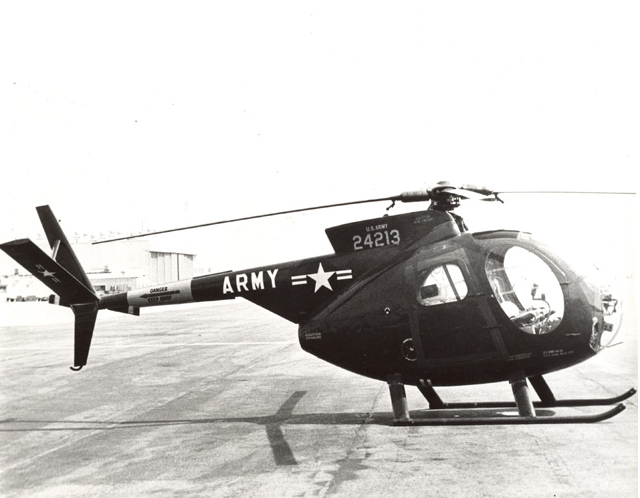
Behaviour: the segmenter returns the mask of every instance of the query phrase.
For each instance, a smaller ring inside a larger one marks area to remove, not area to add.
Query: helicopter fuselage
[[[461,385],[508,380],[515,372],[522,372],[528,377],[548,373],[583,361],[599,352],[601,336],[608,330],[604,315],[605,309],[599,289],[548,248],[523,232],[505,230],[477,233],[465,232],[462,220],[446,211],[429,210],[357,222],[326,229],[335,254],[240,271],[216,274],[100,298],[100,307],[122,311],[136,307],[243,297],[299,325],[299,343],[304,350],[339,367],[376,379],[386,380],[392,375],[401,375],[405,384]]]
[[[434,385],[463,385],[507,380],[518,371],[529,377],[555,371],[581,362],[599,352],[601,336],[606,329],[600,292],[582,275],[578,274],[546,247],[520,232],[501,230],[484,233],[463,233],[436,242],[416,241],[414,249],[395,256],[395,262],[338,297],[310,320],[300,326],[299,337],[303,349],[325,360],[357,373],[385,381],[391,373],[400,374],[404,383],[417,385],[428,380]],[[543,282],[547,293],[541,295],[540,289]]]

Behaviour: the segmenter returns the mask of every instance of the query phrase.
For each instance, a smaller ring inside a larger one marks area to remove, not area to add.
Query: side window
[[[425,306],[429,306],[459,301],[467,296],[468,288],[459,265],[450,263],[436,267],[429,271],[420,286],[418,298],[419,303]]]

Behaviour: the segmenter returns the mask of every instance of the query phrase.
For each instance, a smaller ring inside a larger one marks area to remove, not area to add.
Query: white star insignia
[[[317,272],[313,274],[308,274],[308,276],[315,281],[315,286],[314,293],[318,291],[321,287],[325,287],[329,289],[329,290],[333,290],[329,281],[330,277],[334,275],[335,271],[325,272],[323,268],[322,263],[320,263]]]
[[[43,274],[43,277],[50,277],[54,278],[55,272],[53,272],[49,271],[45,269],[39,272]]]

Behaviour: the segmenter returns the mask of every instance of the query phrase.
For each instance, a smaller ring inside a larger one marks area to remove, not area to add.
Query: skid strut
[[[508,424],[547,424],[570,423],[593,423],[608,419],[622,412],[626,408],[621,402],[633,396],[637,392],[634,388],[621,395],[607,398],[557,400],[542,375],[528,378],[522,373],[513,375],[510,380],[515,402],[494,402],[444,403],[429,380],[421,380],[417,387],[429,403],[430,410],[420,412],[417,417],[410,417],[404,384],[401,375],[390,376],[387,380],[389,386],[394,415],[394,425],[475,425]],[[586,415],[560,416],[549,410],[541,410],[536,413],[536,408],[568,407],[613,405],[617,405],[604,412]],[[527,379],[542,401],[532,402],[529,391]],[[495,412],[490,409],[517,408],[517,413]]]
[[[394,416],[394,423],[401,423],[410,422],[410,418],[405,388],[403,383],[401,375],[397,374],[389,377],[388,382],[391,397]]]
[[[529,390],[527,380],[523,372],[519,372],[512,376],[509,380],[517,407],[519,415],[522,417],[536,417],[536,413],[529,394]]]

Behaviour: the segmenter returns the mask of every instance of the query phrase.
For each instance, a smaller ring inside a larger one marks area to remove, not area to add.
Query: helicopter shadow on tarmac
[[[44,420],[29,420],[7,419],[0,421],[0,432],[41,432],[64,431],[106,431],[184,425],[211,425],[223,423],[250,423],[264,426],[275,463],[279,466],[292,466],[299,465],[283,432],[281,425],[371,425],[394,426],[393,414],[388,412],[315,413],[303,414],[293,414],[294,410],[299,401],[306,395],[308,391],[295,391],[280,407],[275,414],[263,416],[238,417],[222,417],[191,419],[171,419],[119,421],[73,420],[56,421]],[[518,414],[499,409],[489,409],[481,411],[473,410],[479,421],[488,415],[499,417],[511,417]],[[431,416],[442,417],[442,410],[417,410],[411,414],[427,422]],[[458,417],[467,416],[468,410],[445,410],[453,425]],[[537,410],[538,416],[554,416],[555,410]],[[47,427],[28,427],[34,424],[47,424]]]

